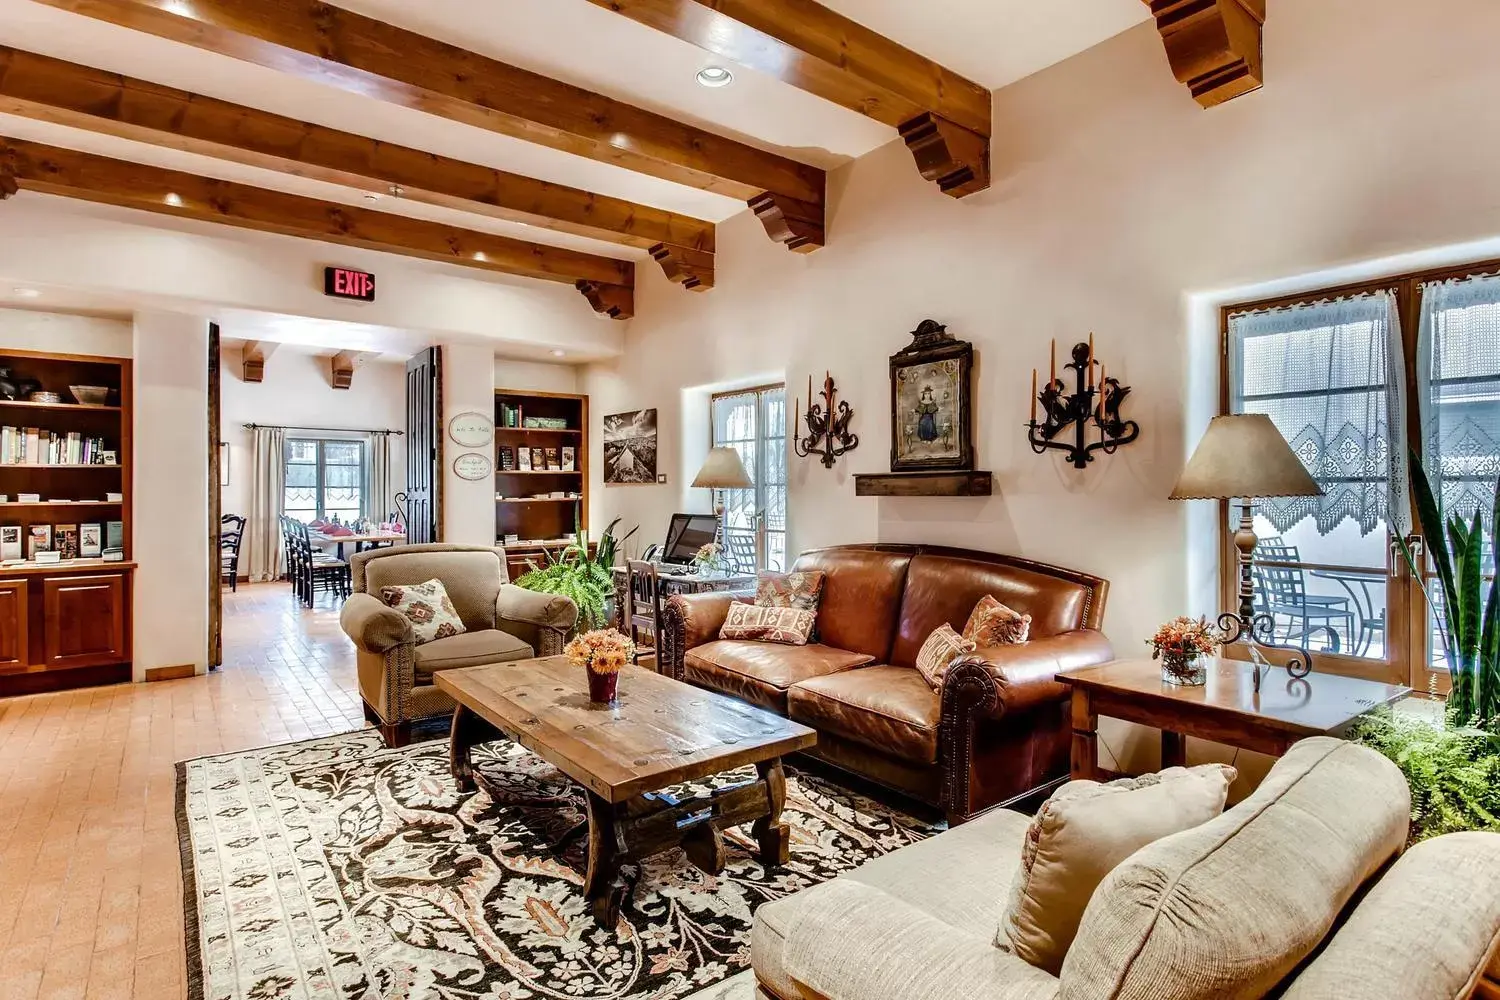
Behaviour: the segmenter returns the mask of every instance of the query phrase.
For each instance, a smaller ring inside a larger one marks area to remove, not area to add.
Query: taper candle
[[[1033,371],[1031,395],[1031,422],[1035,424],[1037,416],[1038,392],[1037,382],[1038,380],[1038,371],[1034,367]]]
[[[1051,350],[1049,383],[1049,387],[1056,382],[1056,341],[1054,337],[1051,342]]]
[[[813,378],[811,374],[809,376],[808,388],[809,392],[809,410],[811,410],[813,406]]]
[[[1094,388],[1094,334],[1091,330],[1089,341],[1088,360],[1087,358],[1088,370],[1088,388]]]
[[[1105,367],[1101,362],[1100,369],[1100,377],[1096,416],[1098,420],[1103,421],[1104,417],[1104,409],[1105,399],[1108,391]]]

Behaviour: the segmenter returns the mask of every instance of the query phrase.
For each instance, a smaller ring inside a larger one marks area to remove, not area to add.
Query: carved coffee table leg
[[[716,876],[722,873],[727,864],[727,850],[723,835],[712,820],[708,820],[693,828],[683,839],[682,847],[690,862],[701,871]]]
[[[790,828],[781,818],[786,798],[786,781],[782,761],[777,758],[757,764],[758,775],[765,784],[768,798],[768,813],[753,823],[752,832],[758,843],[760,859],[767,866],[784,866],[789,862]]]
[[[587,796],[589,808],[589,830],[587,856],[587,869],[584,885],[584,892],[594,918],[598,925],[606,930],[613,930],[618,920],[624,890],[614,885],[619,869],[616,844],[614,807],[590,791]]]
[[[474,792],[477,788],[470,761],[470,752],[475,745],[486,740],[495,738],[495,731],[477,715],[460,703],[455,709],[451,725],[449,755],[451,772],[461,793]]]

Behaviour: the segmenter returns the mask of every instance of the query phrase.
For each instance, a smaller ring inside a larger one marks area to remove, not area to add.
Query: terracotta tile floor
[[[353,648],[339,629],[336,606],[326,594],[311,612],[296,604],[286,585],[266,583],[225,594],[225,665],[217,674],[185,680],[108,687],[0,700],[0,999],[125,998],[160,1000],[186,996],[179,860],[174,810],[176,760],[341,732],[364,726],[356,685]]]

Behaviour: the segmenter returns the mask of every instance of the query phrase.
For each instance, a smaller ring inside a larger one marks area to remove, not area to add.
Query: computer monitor
[[[718,517],[713,514],[689,514],[679,513],[672,516],[661,559],[665,563],[680,565],[689,565],[703,545],[713,542],[718,535]]]

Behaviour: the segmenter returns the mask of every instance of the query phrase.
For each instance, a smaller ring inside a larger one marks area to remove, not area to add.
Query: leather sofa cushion
[[[689,683],[730,695],[786,715],[788,689],[799,682],[852,669],[872,662],[871,656],[819,644],[792,646],[743,640],[716,640],[687,651],[684,658],[685,678]]]
[[[916,669],[906,667],[872,666],[849,672],[820,677],[797,684],[788,694],[788,714],[791,719],[908,761],[925,764],[937,763],[941,700]]]
[[[873,548],[841,547],[808,552],[799,557],[793,567],[793,572],[823,572],[825,579],[816,625],[816,633],[821,643],[868,655],[872,660],[884,662],[889,656],[902,598],[902,592],[911,555],[908,551],[880,551]]]
[[[418,677],[429,676],[441,670],[534,658],[535,654],[531,646],[506,632],[491,629],[469,632],[436,640],[417,646],[415,652],[415,672]]]
[[[921,554],[912,557],[906,577],[898,630],[887,662],[901,666],[914,666],[922,645],[934,629],[946,623],[961,631],[977,603],[988,594],[1019,613],[1032,615],[1031,638],[1043,638],[1083,627],[1088,590],[1085,586],[1025,568],[949,555]]]

